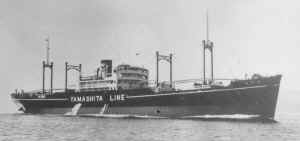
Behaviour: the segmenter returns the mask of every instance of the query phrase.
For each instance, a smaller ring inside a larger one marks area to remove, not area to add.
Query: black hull
[[[256,115],[265,118],[274,118],[279,88],[280,76],[279,80],[268,84],[230,88],[201,90],[178,91],[159,93],[153,93],[149,91],[145,91],[142,95],[133,94],[127,91],[117,92],[113,92],[109,91],[105,92],[89,93],[78,93],[72,92],[58,94],[61,96],[54,96],[46,98],[14,98],[15,101],[23,105],[21,109],[26,113],[43,114],[74,114],[74,112],[79,115],[84,114],[110,114],[133,115],[149,116],[170,117],[178,118],[181,117],[187,117],[203,115],[232,115],[237,114]],[[100,98],[94,96],[102,96]]]

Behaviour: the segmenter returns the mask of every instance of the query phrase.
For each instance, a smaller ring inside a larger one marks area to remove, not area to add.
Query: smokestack
[[[101,60],[101,67],[103,74],[104,72],[104,77],[111,77],[112,75],[112,60]]]

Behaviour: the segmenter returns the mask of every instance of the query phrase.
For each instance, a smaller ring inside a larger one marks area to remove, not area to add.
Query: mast
[[[46,63],[45,61],[41,62],[43,63],[43,72],[42,74],[43,76],[42,81],[43,79],[42,85],[42,89],[44,95],[45,93],[45,69],[48,68],[50,69],[50,94],[52,94],[53,90],[53,62],[50,62],[50,43],[49,43],[50,41],[49,36],[45,39],[46,43]]]
[[[206,67],[205,69],[206,64],[205,61],[206,63],[205,59],[206,55],[205,56],[206,42],[205,40],[202,41],[203,47],[203,84],[206,84]]]
[[[206,55],[205,52],[207,48],[210,52],[211,60],[210,59],[211,63],[211,81],[215,80],[214,79],[213,64],[213,41],[212,43],[209,39],[209,18],[208,11],[206,11],[206,40],[204,40],[202,41],[203,45],[203,84],[206,84],[206,67],[205,69],[206,65],[205,60]]]
[[[173,63],[172,58],[173,58],[173,54],[171,53],[168,55],[162,55],[158,53],[160,52],[156,51],[156,87],[159,87],[159,61],[164,60],[168,62],[170,66],[170,88],[173,88],[173,73],[172,69],[173,69],[172,67]]]
[[[209,38],[209,22],[208,9],[206,12],[206,41],[208,44]]]
[[[156,51],[156,87],[159,87],[159,53],[160,52]]]
[[[173,69],[172,71],[173,68],[173,64],[172,66],[173,62],[172,64],[173,60],[172,62],[173,54],[170,54],[169,57],[170,70],[169,68],[170,72],[170,87],[173,88]]]
[[[65,62],[65,91],[67,94],[68,90],[68,71],[71,70],[75,70],[79,72],[79,82],[81,79],[81,67],[82,69],[81,64],[77,65],[71,65],[67,63],[69,62]],[[98,73],[98,71],[96,72]],[[98,74],[97,75],[98,78]]]
[[[213,64],[213,42],[209,41],[209,18],[208,11],[206,11],[206,20],[207,24],[206,22],[207,28],[207,39],[208,47],[210,51],[211,55],[210,53],[211,57],[211,78],[212,82],[214,79]]]
[[[46,43],[46,64],[49,64],[49,58],[50,48],[50,44],[49,39],[50,41],[49,36],[45,39]]]

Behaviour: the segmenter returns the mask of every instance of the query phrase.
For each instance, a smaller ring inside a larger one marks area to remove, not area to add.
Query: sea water
[[[55,140],[78,141],[98,140],[105,141],[118,141],[122,140],[129,141],[197,141],[201,140],[208,141],[218,140],[219,141],[257,141],[255,140],[263,141],[267,140],[278,141],[300,141],[300,114],[292,114],[276,115],[276,122],[272,121],[230,119],[175,119],[153,118],[123,117],[119,117],[77,116],[49,115],[12,114],[0,114],[0,140],[12,141],[17,140],[28,141]]]

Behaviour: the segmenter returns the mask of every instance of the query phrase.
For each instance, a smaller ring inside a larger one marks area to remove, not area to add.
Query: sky
[[[54,88],[64,88],[64,65],[65,61],[75,65],[81,63],[83,67],[83,74],[92,74],[99,65],[101,59],[112,59],[114,66],[121,63],[125,63],[142,66],[150,70],[150,79],[155,79],[155,50],[166,55],[170,53],[174,54],[174,79],[176,80],[202,77],[202,50],[201,41],[206,38],[206,10],[209,14],[209,39],[214,42],[214,70],[216,78],[243,78],[245,74],[252,74],[257,73],[265,75],[283,74],[281,89],[292,90],[300,90],[299,84],[300,72],[299,42],[300,32],[300,3],[296,0],[192,0],[96,0],[0,0],[0,62],[2,66],[0,70],[1,107],[0,111],[11,111],[13,104],[9,98],[9,94],[13,92],[16,88],[25,90],[40,89],[42,85],[42,60],[45,60],[46,45],[45,38],[50,36],[50,53],[51,59],[54,63]],[[161,80],[169,80],[169,65],[165,62],[161,62],[160,72]],[[70,72],[70,83],[74,83],[78,76],[77,72]],[[136,57],[136,53],[141,54]]]

